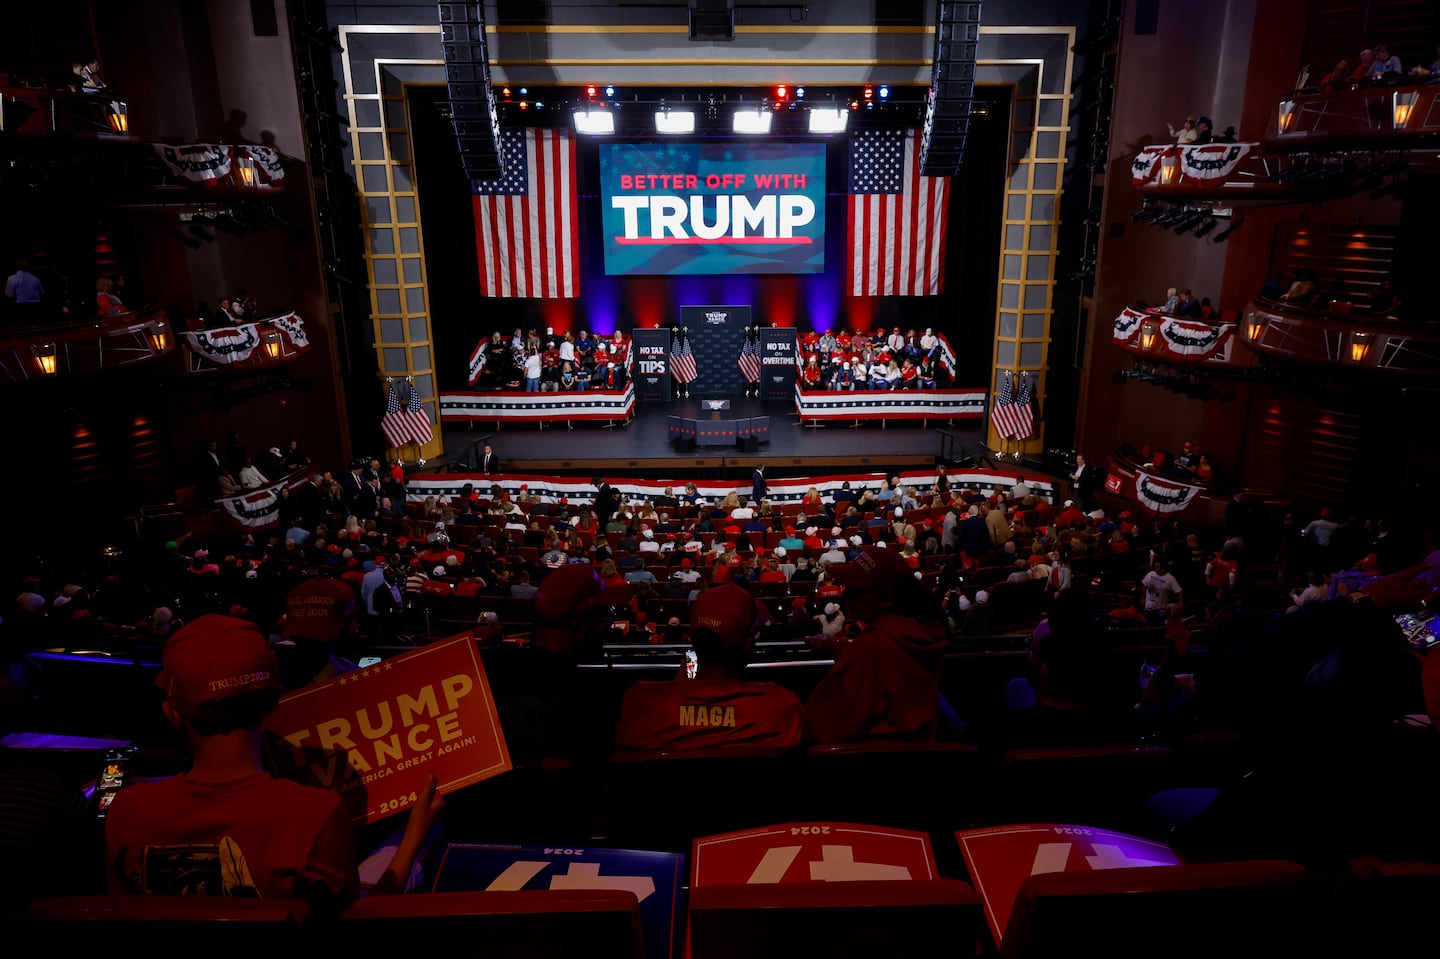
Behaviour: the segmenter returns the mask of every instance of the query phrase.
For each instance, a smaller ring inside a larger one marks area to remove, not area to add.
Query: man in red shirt
[[[738,585],[728,583],[704,590],[690,609],[691,640],[697,663],[695,677],[689,678],[684,670],[671,682],[637,682],[624,696],[616,733],[617,751],[640,751],[679,748],[686,749],[739,745],[793,749],[800,745],[802,734],[802,705],[791,691],[773,683],[745,681],[742,676],[763,613],[750,593]]]

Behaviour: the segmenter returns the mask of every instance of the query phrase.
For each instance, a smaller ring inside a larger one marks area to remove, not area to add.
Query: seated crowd
[[[1288,280],[1278,273],[1265,283],[1260,292],[1261,298],[1289,306],[1318,310],[1364,314],[1380,317],[1391,317],[1402,309],[1402,297],[1386,278],[1365,290],[1345,289],[1338,285],[1331,286],[1324,283],[1316,269],[1301,266],[1293,269]]]
[[[259,775],[258,767],[214,760],[206,736],[247,737],[276,691],[267,681],[243,710],[205,711],[181,651],[197,634],[243,636],[256,661],[276,655],[280,688],[291,689],[352,669],[363,646],[382,652],[468,629],[486,655],[507,741],[518,765],[557,755],[584,765],[616,752],[744,746],[792,750],[811,744],[952,740],[988,749],[1181,743],[1190,734],[1235,728],[1247,741],[1263,790],[1206,778],[1218,795],[1170,837],[1193,859],[1277,856],[1325,866],[1359,853],[1440,854],[1440,846],[1378,814],[1438,770],[1432,733],[1399,722],[1424,710],[1418,662],[1389,619],[1391,604],[1416,601],[1440,583],[1440,554],[1429,535],[1399,538],[1361,518],[1274,529],[1240,498],[1221,529],[1080,510],[1071,499],[1052,505],[1020,478],[1008,489],[953,485],[941,467],[922,488],[897,475],[805,494],[798,503],[749,502],[738,490],[710,502],[689,484],[597,514],[602,499],[540,498],[524,485],[464,486],[455,498],[378,497],[381,465],[372,460],[349,471],[356,484],[316,476],[284,494],[284,533],[173,541],[91,581],[49,568],[27,580],[4,627],[9,660],[106,627],[164,648],[169,719],[189,733],[196,776]],[[688,643],[695,659],[656,681],[632,682],[602,709],[577,706],[577,662],[596,657],[602,644]],[[403,888],[410,863],[435,821],[457,839],[484,824],[445,816],[446,802],[428,795],[392,847],[396,859],[373,870],[377,892]],[[133,888],[136,844],[160,841],[174,825],[143,816],[136,796],[116,800],[108,866],[111,889]],[[357,840],[326,831],[334,856],[316,898],[341,905],[359,895]],[[986,659],[965,659],[963,640],[1013,633],[1017,668],[984,684]],[[815,668],[745,670],[760,640],[802,643],[815,651]],[[1324,577],[1362,552],[1364,569],[1344,574],[1332,593],[1291,603],[1289,578]],[[1145,647],[1142,672],[1114,655],[1138,636]],[[330,616],[295,616],[297,604],[324,602]],[[317,800],[302,822],[330,822]],[[511,656],[539,656],[517,670]],[[299,627],[323,621],[324,636]]]
[[[929,327],[921,334],[912,328],[903,333],[898,326],[888,332],[878,327],[873,335],[861,330],[818,333],[812,330],[800,336],[801,384],[806,390],[876,390],[933,389],[953,384],[953,378],[942,362],[944,353],[942,339]]]

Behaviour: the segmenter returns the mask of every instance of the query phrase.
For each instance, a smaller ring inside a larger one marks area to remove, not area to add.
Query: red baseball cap
[[[286,613],[282,634],[287,638],[301,638],[323,643],[333,642],[343,636],[356,615],[358,598],[354,589],[345,582],[325,577],[316,577],[300,584],[292,589],[286,599]]]
[[[203,715],[205,705],[245,693],[279,689],[279,667],[265,637],[254,624],[246,620],[218,614],[206,614],[174,633],[166,642],[162,651],[162,670],[155,682],[176,710],[186,716]]]
[[[690,623],[692,630],[708,630],[718,638],[721,648],[731,648],[744,645],[762,621],[756,600],[743,588],[730,582],[704,590],[690,609]],[[768,619],[768,611],[763,618]]]

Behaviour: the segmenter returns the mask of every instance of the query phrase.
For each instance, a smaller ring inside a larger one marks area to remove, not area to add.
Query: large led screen
[[[823,143],[747,143],[733,142],[603,143],[599,145],[602,217],[606,274],[619,275],[739,274],[814,273],[824,270],[825,148]]]

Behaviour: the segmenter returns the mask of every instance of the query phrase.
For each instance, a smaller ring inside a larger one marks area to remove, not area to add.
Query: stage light
[[[1207,217],[1195,231],[1195,238],[1202,238],[1215,229],[1218,225],[1218,221],[1212,217]]]
[[[843,132],[846,128],[848,120],[848,114],[844,109],[837,107],[812,107],[809,111],[809,132],[813,134],[825,134]]]
[[[781,84],[776,87],[775,95],[777,100],[784,100],[788,94],[788,89],[785,84]]]
[[[507,100],[511,97],[511,90],[508,86],[502,87],[502,97]]]
[[[597,95],[597,88],[593,85],[591,85],[586,88],[586,93],[589,99],[594,100]]]
[[[852,100],[850,103],[850,110],[858,110],[859,104],[858,100]]]
[[[614,85],[607,85],[605,88],[605,96],[608,98],[614,98],[616,92]]]
[[[528,95],[528,89],[525,87],[521,87],[519,90],[519,95],[523,97]]]
[[[613,134],[615,129],[614,116],[610,111],[601,109],[574,110],[574,121],[577,132],[587,134],[598,135]]]
[[[527,101],[521,100],[518,105],[520,110],[524,110],[528,109],[529,105]]]
[[[872,100],[874,93],[873,88],[867,84],[863,90],[863,98],[867,100]]]
[[[887,99],[889,95],[889,90],[888,85],[883,85],[879,88],[878,93],[880,99]]]
[[[1214,243],[1224,243],[1239,224],[1233,223],[1223,231],[1215,235],[1212,241]]]
[[[805,88],[802,86],[797,86],[795,89],[795,97],[798,99],[803,99],[805,96]]]
[[[769,132],[771,121],[771,114],[759,109],[754,110],[742,109],[736,111],[732,116],[732,130],[736,133],[764,134]]]
[[[657,132],[667,134],[688,134],[693,132],[695,128],[695,114],[691,111],[673,111],[668,109],[655,112],[655,124]]]

